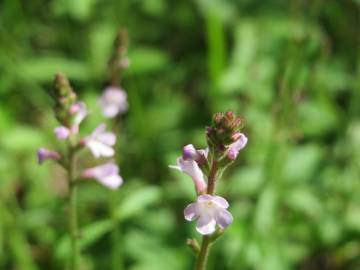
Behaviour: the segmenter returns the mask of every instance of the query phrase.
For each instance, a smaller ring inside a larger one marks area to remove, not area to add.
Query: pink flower
[[[197,224],[196,228],[199,233],[203,235],[208,235],[213,233],[216,228],[216,223],[220,228],[224,229],[228,226],[233,222],[233,218],[230,212],[226,210],[229,205],[227,201],[223,198],[219,196],[215,196],[207,194],[203,195],[200,195],[195,203],[192,203],[187,206],[184,211],[184,216],[186,220],[190,221],[197,220]]]
[[[99,103],[102,109],[104,116],[108,118],[112,118],[116,116],[117,114],[125,112],[128,108],[127,96],[126,92],[122,89],[118,87],[112,86],[108,86],[104,91],[99,101]]]
[[[96,158],[98,158],[102,156],[107,157],[113,156],[115,152],[113,148],[111,147],[115,145],[116,140],[116,136],[111,132],[105,132],[106,126],[105,124],[100,124],[92,133],[91,135],[83,139],[83,142],[89,149]]]
[[[82,176],[85,178],[95,178],[98,182],[107,187],[111,189],[115,189],[119,187],[123,182],[122,178],[119,174],[119,169],[117,165],[116,165],[112,162],[108,162],[108,163],[95,167],[87,169],[83,172]]]
[[[195,161],[200,159],[201,157],[201,156],[192,144],[189,144],[183,147],[183,153],[182,158],[185,160],[195,160]]]
[[[57,139],[61,140],[65,140],[70,136],[71,132],[69,129],[64,126],[59,126],[61,127],[56,127],[54,130],[55,136],[56,134]]]
[[[70,107],[70,112],[73,116],[73,125],[75,126],[79,126],[80,124],[87,115],[88,113],[86,106],[87,105],[83,102],[77,102]]]
[[[70,128],[63,126],[58,127],[54,129],[54,132],[56,136],[59,140],[64,140],[68,139],[70,135],[75,134],[77,134],[79,130],[79,126],[82,121],[86,116],[88,114],[85,103],[83,102],[77,102],[70,107],[69,111],[72,116],[73,114],[72,125]]]
[[[192,159],[185,160],[182,156],[177,159],[177,166],[170,165],[169,167],[180,171],[183,172],[188,175],[193,179],[195,186],[196,192],[199,194],[205,192],[207,188],[206,181],[205,181],[203,173],[196,161]]]
[[[59,160],[61,157],[59,153],[58,152],[49,150],[44,148],[40,148],[37,153],[38,159],[38,163],[41,165],[44,161],[49,159],[54,160]]]
[[[237,157],[239,153],[239,151],[243,149],[246,145],[248,141],[248,138],[242,133],[237,133],[233,136],[236,140],[234,143],[230,144],[228,148],[227,157],[231,160],[235,160]]]

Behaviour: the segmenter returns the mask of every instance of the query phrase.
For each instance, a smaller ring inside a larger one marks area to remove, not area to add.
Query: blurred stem
[[[208,180],[208,184],[207,193],[213,195],[215,191],[216,177],[218,168],[216,159],[212,163],[209,174]]]
[[[197,260],[196,266],[196,270],[205,270],[206,268],[207,263],[211,246],[212,244],[212,240],[211,236],[204,235],[203,238],[201,247]],[[217,159],[213,159],[211,166],[210,171],[208,178],[208,185],[207,194],[209,194],[213,195],[215,191],[216,178],[218,169]]]
[[[112,220],[113,224],[111,233],[112,249],[112,269],[116,270],[120,270],[124,269],[123,266],[122,238],[121,235],[121,223],[118,218],[116,218],[114,214],[112,214]],[[111,206],[111,213],[113,213],[114,213],[117,206],[117,199],[118,193],[114,191],[111,195],[110,208]]]
[[[199,255],[198,256],[196,267],[196,270],[205,270],[208,259],[210,249],[211,245],[211,240],[210,236],[203,236],[203,239]]]
[[[69,226],[71,242],[71,247],[70,270],[78,270],[78,261],[80,253],[78,242],[78,227],[77,204],[77,189],[76,180],[74,176],[75,156],[75,152],[73,146],[70,145],[68,149],[68,170],[69,196]]]
[[[121,221],[118,216],[117,218],[114,214],[118,206],[118,201],[117,199],[120,194],[116,191],[111,193],[109,205],[110,207],[110,212],[112,216],[112,229],[111,233],[112,253],[112,270],[124,270],[124,258],[123,251],[122,246],[123,248],[123,242],[121,228]],[[121,124],[121,118],[119,114],[117,117],[113,119],[112,124],[112,129],[118,139],[120,138]],[[116,154],[115,159],[118,165],[120,162],[119,155]],[[117,143],[117,149],[116,153],[119,153],[119,143]]]

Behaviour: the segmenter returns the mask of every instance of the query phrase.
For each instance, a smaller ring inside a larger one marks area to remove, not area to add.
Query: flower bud
[[[241,129],[243,120],[240,116],[237,116],[233,111],[229,111],[224,113],[216,113],[213,118],[213,122],[212,126],[207,128],[206,133],[208,143],[210,148],[214,149],[218,153],[221,155],[226,150],[226,146],[236,141],[239,134],[239,130]]]
[[[54,99],[55,103],[54,109],[57,120],[64,126],[70,128],[71,126],[71,116],[70,109],[72,105],[76,102],[76,95],[71,86],[69,82],[65,76],[59,73],[55,77],[53,85],[54,85],[52,95]]]
[[[182,156],[184,160],[193,160],[197,161],[200,157],[200,155],[192,144],[189,144],[183,147],[183,154]]]
[[[54,151],[49,150],[44,148],[40,148],[37,153],[38,158],[38,162],[40,165],[46,160],[50,159],[55,160],[59,160],[61,157],[59,153]]]
[[[246,146],[248,139],[245,135],[241,133],[237,133],[235,137],[237,137],[237,140],[233,143],[229,145],[227,154],[227,158],[232,161],[236,159],[240,151],[241,150]]]

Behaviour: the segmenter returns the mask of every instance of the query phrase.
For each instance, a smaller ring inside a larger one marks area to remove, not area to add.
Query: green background
[[[199,237],[194,230],[195,224],[186,222],[182,213],[185,206],[196,199],[190,177],[168,169],[168,164],[175,164],[183,145],[192,143],[199,148],[205,147],[204,127],[210,123],[213,113],[230,109],[244,116],[246,123],[244,130],[250,142],[219,183],[218,192],[229,200],[234,222],[213,248],[208,270],[248,269],[269,270],[299,269],[304,270],[360,269],[360,42],[360,0],[329,1],[233,0],[194,0],[190,1],[152,0],[1,0],[0,5],[0,269],[12,270],[65,269],[69,250],[67,231],[66,185],[62,168],[50,162],[40,167],[36,163],[36,150],[42,146],[52,148],[62,145],[54,139],[53,128],[57,125],[51,109],[52,102],[48,94],[55,73],[61,71],[69,77],[80,98],[87,102],[92,112],[81,128],[84,135],[103,120],[96,106],[98,97],[106,83],[107,63],[118,27],[126,28],[130,37],[129,56],[131,64],[123,76],[122,85],[128,94],[130,109],[122,118],[118,148],[119,163],[125,183],[117,192],[110,191],[94,182],[81,183],[79,198],[80,224],[82,232],[82,269],[179,270],[193,268],[194,256],[185,244],[186,237]]]

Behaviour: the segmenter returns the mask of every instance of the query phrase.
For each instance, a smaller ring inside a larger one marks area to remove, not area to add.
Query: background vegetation
[[[229,200],[235,221],[213,250],[208,269],[251,269],[268,270],[303,269],[360,269],[360,71],[359,46],[360,0],[326,1],[237,0],[230,1],[210,0],[177,1],[155,0],[30,0],[1,0],[0,8],[0,269],[26,270],[49,269],[64,269],[68,250],[66,211],[66,189],[61,168],[50,163],[40,167],[36,165],[36,150],[41,146],[51,146],[55,141],[52,131],[56,124],[51,109],[52,104],[48,94],[54,73],[60,71],[67,74],[81,97],[94,106],[106,80],[106,67],[118,27],[127,27],[130,39],[129,57],[132,64],[123,77],[123,86],[129,94],[130,111],[121,119],[121,136],[119,144],[120,164],[125,183],[118,191],[112,192],[92,182],[81,186],[79,207],[82,232],[83,269],[179,270],[192,268],[194,258],[184,242],[187,236],[194,235],[194,225],[184,221],[182,214],[184,206],[195,199],[191,179],[167,168],[174,163],[183,145],[191,142],[200,147],[205,147],[204,130],[214,112],[230,109],[242,114],[246,120],[245,132],[250,142],[236,163],[219,184],[221,194]],[[92,116],[84,125],[90,131],[101,117],[95,109]]]

